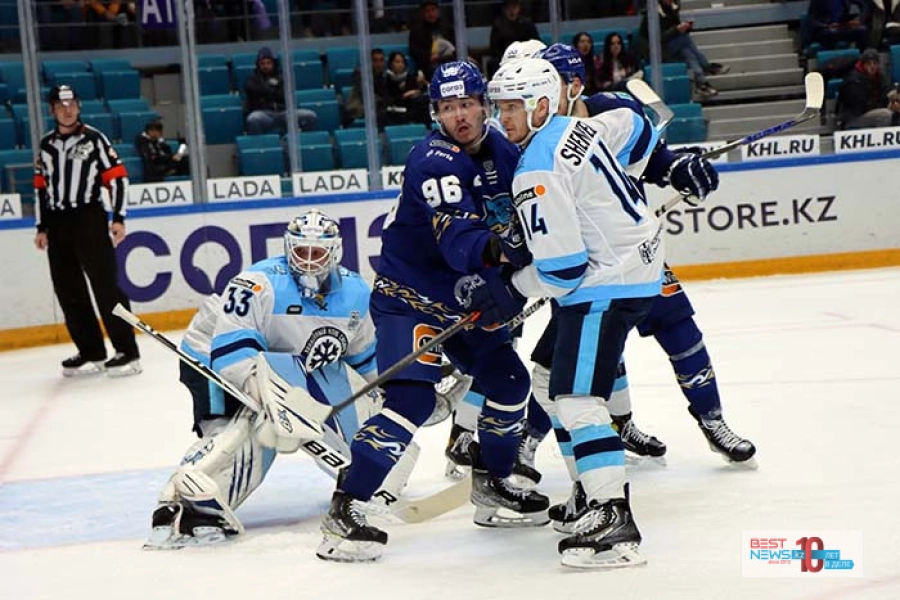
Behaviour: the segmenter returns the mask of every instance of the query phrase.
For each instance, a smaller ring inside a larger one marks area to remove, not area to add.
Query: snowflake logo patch
[[[314,330],[303,349],[304,363],[307,372],[311,372],[328,364],[335,362],[345,354],[348,346],[348,339],[344,332],[335,327],[328,326]]]

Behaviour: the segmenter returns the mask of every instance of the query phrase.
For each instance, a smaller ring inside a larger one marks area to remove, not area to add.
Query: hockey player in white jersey
[[[377,375],[375,360],[375,331],[369,312],[369,289],[358,275],[339,266],[343,242],[336,222],[314,209],[290,221],[284,236],[285,254],[256,263],[231,280],[221,296],[208,299],[192,321],[181,346],[184,351],[210,367],[265,406],[273,386],[302,388],[318,402],[336,404]],[[194,397],[194,427],[201,439],[189,448],[180,466],[165,486],[152,519],[152,533],[144,548],[166,549],[220,542],[244,530],[234,511],[260,485],[278,452],[296,452],[303,440],[285,439],[262,412],[257,414],[191,371],[182,371],[182,379]],[[381,406],[377,393],[346,408],[324,424],[326,443],[349,457],[348,441],[364,420]]]
[[[625,173],[601,137],[598,128],[591,121],[558,116],[561,82],[553,65],[543,59],[527,59],[503,65],[489,84],[489,95],[510,140],[525,148],[513,182],[514,203],[534,259],[533,264],[508,274],[496,284],[488,284],[472,289],[471,309],[498,312],[504,317],[525,297],[551,296],[559,303],[556,315],[558,326],[549,386],[559,421],[570,436],[578,474],[586,493],[589,509],[576,524],[572,535],[561,540],[558,547],[563,565],[584,568],[632,566],[646,562],[638,549],[641,538],[629,505],[623,443],[613,428],[605,402],[610,396],[627,334],[647,313],[662,284],[663,246],[662,230],[640,190]]]

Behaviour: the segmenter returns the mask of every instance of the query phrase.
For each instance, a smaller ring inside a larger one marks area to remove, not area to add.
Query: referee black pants
[[[118,284],[118,270],[113,247],[110,237],[107,213],[101,205],[89,205],[81,208],[50,216],[47,223],[48,255],[52,281],[56,295],[63,312],[68,331],[82,357],[93,361],[105,359],[107,354],[102,332],[98,323],[85,278],[87,276],[103,322],[115,350],[130,356],[139,356],[133,329],[129,324],[111,313],[117,302],[130,310],[130,303]]]

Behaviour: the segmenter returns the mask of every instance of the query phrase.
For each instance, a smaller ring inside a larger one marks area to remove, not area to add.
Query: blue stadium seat
[[[81,101],[81,114],[89,114],[104,113],[108,112],[107,108],[102,100],[92,99],[91,100],[83,99]]]
[[[0,105],[4,105],[11,101],[12,96],[9,85],[5,83],[0,83]]]
[[[238,159],[239,171],[241,175],[251,176],[256,175],[280,175],[285,171],[284,164],[284,155],[283,150],[280,146],[277,148],[250,148],[238,151]]]
[[[392,165],[403,165],[409,152],[413,145],[421,140],[427,132],[424,126],[415,124],[411,125],[403,125],[385,126],[384,133],[387,150],[387,164]]]
[[[235,138],[243,134],[244,127],[243,110],[239,105],[229,107],[202,107],[202,117],[205,135],[206,144],[229,144],[234,143]]]
[[[129,71],[108,71],[102,72],[100,76],[102,96],[107,100],[116,99],[128,99],[140,97],[140,76],[138,70],[131,70]]]
[[[607,28],[603,29],[593,30],[589,32],[594,41],[595,51],[598,55],[602,53],[605,40],[609,34],[616,33],[622,38],[624,49],[628,49],[629,43],[629,38],[628,34],[625,30],[613,28]],[[564,39],[565,43],[571,42],[572,36],[571,36],[566,40]]]
[[[705,141],[707,136],[707,125],[705,120],[701,117],[676,117],[670,123],[665,134],[667,144],[679,144]]]
[[[209,66],[199,67],[197,73],[198,77],[199,91],[201,96],[205,95],[228,94],[231,90],[231,79],[229,70],[227,66],[221,65],[219,66]]]
[[[118,139],[121,139],[123,143],[133,143],[139,133],[143,131],[146,124],[150,121],[160,119],[159,114],[153,111],[125,111],[113,114],[118,123]]]
[[[232,54],[231,58],[231,62],[233,66],[244,66],[249,65],[255,68],[256,63],[257,53],[238,53]]]
[[[114,144],[115,149],[120,159],[133,158],[140,158],[134,143],[123,142],[118,144]]]
[[[663,77],[663,89],[664,87],[663,100],[668,104],[682,104],[692,102],[692,84],[690,78],[686,75]]]
[[[16,126],[15,122],[12,118],[4,117],[0,117],[0,150],[8,150],[15,149],[17,143]]]
[[[126,170],[128,177],[130,183],[141,183],[143,180],[143,160],[137,156],[123,156],[120,154],[121,161]]]
[[[666,63],[661,63],[662,75],[664,79],[669,77],[682,76],[686,76],[688,73],[687,66],[682,62],[670,62]],[[651,70],[651,65],[643,66],[644,80],[649,83],[652,81]]]
[[[249,76],[255,71],[255,65],[233,65],[232,69],[234,84],[236,89],[243,98],[244,95],[244,83]]]
[[[300,152],[301,170],[305,172],[331,170],[335,169],[334,153],[334,149],[328,133],[324,131],[319,131],[315,132],[301,132],[299,135],[299,141],[298,145]]]
[[[85,73],[89,71],[89,66],[87,62],[82,60],[45,60],[42,64],[42,72],[45,82],[52,84],[57,75],[65,73]]]
[[[150,111],[150,104],[144,98],[133,98],[131,99],[124,99],[108,100],[107,104],[109,111],[113,113],[129,111],[129,112],[142,111]]]
[[[328,47],[325,53],[329,83],[335,83],[338,78],[337,75],[338,71],[348,71],[352,73],[359,63],[360,57],[360,51],[358,47]]]
[[[206,54],[197,56],[198,63],[198,67],[204,67],[219,66],[228,67],[228,57],[224,54]]]
[[[264,134],[262,135],[249,135],[239,136],[235,138],[235,143],[239,151],[245,149],[251,149],[282,148],[280,136],[276,134]]]
[[[53,80],[50,81],[51,85],[69,85],[77,92],[79,99],[86,100],[96,100],[98,96],[97,84],[93,74],[88,72],[81,72],[79,73],[58,73],[53,76]]]
[[[339,128],[341,123],[339,105],[335,91],[329,87],[309,90],[296,90],[295,97],[298,107],[306,108],[315,111],[318,117],[318,129],[322,131],[327,131],[331,132]]]
[[[363,168],[368,168],[367,137],[365,129],[339,129],[334,132],[334,136],[336,144],[336,151],[339,167],[344,169]]]
[[[81,117],[82,121],[98,129],[103,133],[111,140],[117,138],[114,118],[112,114],[107,112],[91,113],[83,111]]]
[[[321,62],[317,60],[314,62],[295,62],[293,68],[295,88],[301,90],[321,88],[325,85],[324,80],[324,70]]]
[[[668,106],[673,112],[676,118],[703,118],[702,105],[694,102],[688,102],[690,103],[678,104],[672,104]]]
[[[825,99],[835,99],[838,97],[843,78],[833,78],[827,81],[826,86]]]
[[[295,91],[295,99],[298,105],[303,105],[316,102],[336,100],[336,93],[333,89],[327,88],[320,88],[314,89],[299,90]]]
[[[309,48],[299,48],[293,50],[291,54],[292,63],[307,62],[317,62],[321,65],[322,62],[320,54],[317,49]]]
[[[242,107],[242,101],[240,96],[231,94],[219,94],[217,95],[202,95],[200,101],[202,108],[236,107]]]
[[[0,82],[6,83],[9,87],[12,94],[19,89],[25,87],[24,65],[20,62],[2,62],[0,65]]]
[[[89,60],[90,70],[96,74],[98,74],[109,71],[128,71],[133,69],[132,65],[127,59],[119,58],[102,58],[98,59]]]

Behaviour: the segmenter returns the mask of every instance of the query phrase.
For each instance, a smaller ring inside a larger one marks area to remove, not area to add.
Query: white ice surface
[[[223,547],[153,553],[140,550],[158,489],[191,439],[189,397],[178,381],[174,356],[144,336],[140,339],[145,373],[130,379],[63,380],[59,374],[58,362],[72,351],[67,346],[0,353],[0,596],[5,599],[312,598],[366,599],[607,598],[900,598],[900,483],[897,435],[900,431],[900,309],[900,268],[856,272],[686,284],[715,365],[728,423],[758,445],[759,471],[736,471],[711,452],[688,413],[665,356],[654,342],[631,336],[626,353],[637,424],[668,443],[668,467],[642,466],[630,470],[633,507],[644,538],[645,567],[605,572],[577,572],[560,567],[553,530],[489,530],[473,526],[469,506],[422,525],[382,524],[392,536],[381,563],[369,565],[328,564],[315,558],[318,524],[334,484],[303,455],[280,457],[266,482],[239,512],[249,531],[245,538]],[[741,533],[745,530],[862,531],[864,537],[863,578],[826,579],[815,574],[789,579],[744,578],[741,574]],[[414,496],[441,486],[447,423],[418,433],[423,452],[409,491]],[[540,489],[559,502],[566,497],[570,486],[554,442],[539,449],[538,466],[546,475]],[[548,315],[543,311],[528,321],[522,354],[526,357]]]

